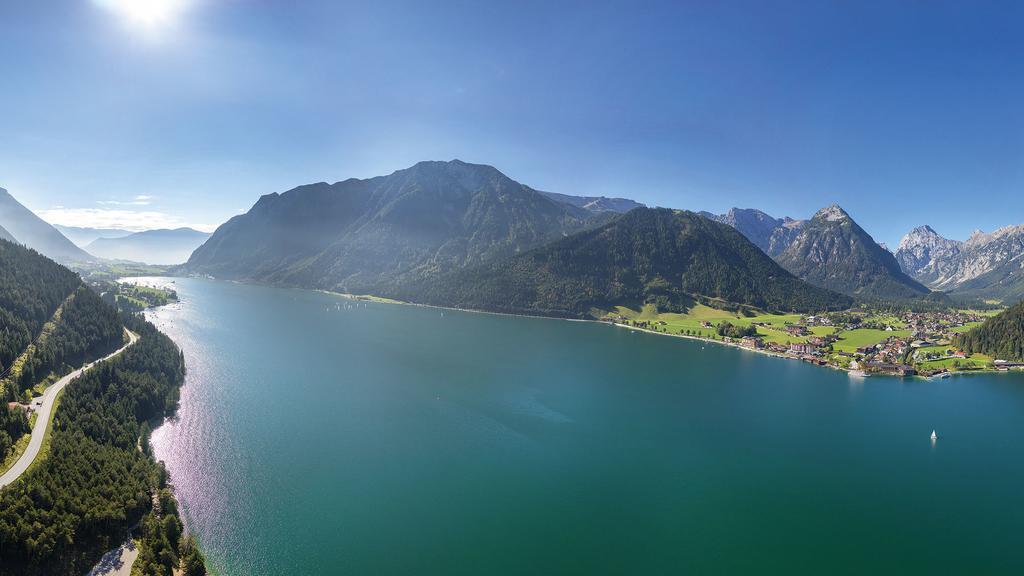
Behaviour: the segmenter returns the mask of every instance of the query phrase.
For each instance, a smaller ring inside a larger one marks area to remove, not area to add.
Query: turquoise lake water
[[[843,373],[712,344],[640,333],[600,324],[467,313],[398,305],[353,303],[330,295],[194,279],[175,280],[182,303],[157,310],[149,316],[183,348],[189,370],[178,418],[153,434],[158,457],[166,461],[188,521],[215,572],[222,575],[319,574],[973,574],[1024,573],[1024,375],[978,375],[933,381],[887,378],[854,379]]]

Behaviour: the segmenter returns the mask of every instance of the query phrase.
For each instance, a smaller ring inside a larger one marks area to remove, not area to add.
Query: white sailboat
[[[934,442],[937,440],[937,434],[935,430],[933,428],[933,430],[930,437],[931,441]]]

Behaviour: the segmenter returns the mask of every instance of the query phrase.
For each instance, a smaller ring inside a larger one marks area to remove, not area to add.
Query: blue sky
[[[133,15],[120,0],[0,1],[0,108],[0,185],[50,220],[145,226],[184,224],[213,226],[251,205],[259,195],[306,183],[386,174],[424,159],[459,159],[495,165],[513,178],[538,188],[572,194],[627,196],[649,204],[718,212],[737,205],[800,218],[833,201],[842,204],[876,239],[893,244],[913,225],[928,223],[949,237],[964,238],[973,230],[1024,222],[1024,6],[1019,3],[879,2],[387,2],[216,0],[134,0],[159,12]]]

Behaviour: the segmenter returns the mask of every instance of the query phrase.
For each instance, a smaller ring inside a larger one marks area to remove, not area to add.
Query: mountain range
[[[799,232],[775,259],[787,270],[815,285],[868,299],[906,299],[923,297],[929,294],[930,290],[904,273],[893,255],[881,246],[839,206],[833,205],[821,210],[799,227]]]
[[[157,264],[185,263],[179,271],[236,279],[362,293],[407,293],[411,286],[438,288],[427,281],[437,278],[453,278],[459,271],[482,269],[568,237],[602,227],[644,205],[626,198],[569,195],[540,191],[510,179],[492,166],[454,162],[422,162],[386,176],[307,185],[261,197],[247,213],[232,218],[211,235],[189,229],[130,232],[122,230],[50,226],[0,188],[0,237],[27,245],[60,262],[89,262],[96,256]],[[733,228],[791,274],[816,286],[865,300],[941,300],[931,290],[951,293],[955,298],[1009,301],[1024,299],[1024,226],[1012,226],[988,233],[977,232],[964,242],[944,238],[927,225],[915,228],[904,237],[895,253],[878,243],[841,208],[833,204],[805,220],[777,218],[757,209],[734,208],[720,215],[703,212],[693,214]],[[79,242],[89,241],[82,250],[60,232],[64,230]]]
[[[85,249],[90,243],[99,238],[118,238],[130,235],[132,231],[120,229],[64,226],[59,224],[53,224],[54,227],[75,244],[81,248]]]
[[[0,225],[6,233],[5,238],[32,248],[50,258],[62,263],[91,261],[95,258],[74,244],[51,225],[41,219],[30,210],[18,202],[6,189],[0,188]]]
[[[703,216],[728,225],[736,229],[767,254],[773,258],[781,254],[797,235],[803,222],[788,217],[782,218],[775,218],[762,211],[755,209],[732,208],[726,214],[718,215],[707,212],[699,212]]]
[[[966,242],[944,238],[929,226],[918,226],[905,235],[894,253],[883,244],[878,244],[838,206],[831,206],[834,218],[821,213],[808,220],[777,218],[756,209],[733,208],[724,214],[700,213],[707,217],[734,227],[789,271],[812,283],[859,297],[891,299],[942,298],[927,290],[946,292],[955,299],[964,301],[989,300],[1010,303],[1024,299],[1024,225],[1008,226],[990,233],[976,231]]]
[[[702,213],[715,220],[730,225],[740,232],[788,271],[812,284],[864,299],[904,300],[922,298],[929,294],[929,289],[906,274],[894,257],[886,248],[879,244],[838,205],[832,205],[819,211],[810,219],[775,218],[759,210],[734,208],[722,215]]]
[[[175,229],[160,229],[129,233],[125,236],[100,238],[93,240],[86,248],[90,253],[102,258],[140,262],[148,264],[163,265],[180,264],[188,260],[193,251],[205,242],[211,234],[184,227]]]
[[[543,193],[512,180],[493,167],[456,161],[422,162],[387,176],[329,184],[319,183],[261,197],[248,213],[230,219],[181,267],[182,272],[348,292],[396,296],[411,301],[570,316],[586,315],[591,307],[658,301],[670,309],[679,309],[696,298],[715,298],[760,307],[786,309],[848,300],[836,294],[810,287],[776,265],[739,233],[694,213],[647,209],[631,201]],[[521,270],[523,277],[508,275]]]
[[[968,298],[997,300],[1005,302],[1012,302],[1024,299],[1024,225],[1005,227],[990,233],[976,231],[966,242],[944,238],[929,226],[921,226],[913,229],[901,240],[896,256],[904,270],[922,282],[935,289],[946,290],[956,295]]]
[[[740,304],[767,310],[810,311],[848,308],[853,300],[828,290],[815,287],[789,274],[737,231],[692,212],[664,209],[637,208],[602,226],[576,234],[513,257],[456,272],[450,277],[432,277],[422,286],[405,286],[393,293],[396,297],[461,308],[585,318],[621,305],[634,308],[653,302],[661,310],[683,312],[697,301],[715,304]]]

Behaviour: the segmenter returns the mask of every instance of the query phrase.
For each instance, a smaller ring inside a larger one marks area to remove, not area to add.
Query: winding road
[[[118,355],[137,342],[140,337],[125,328],[125,332],[129,337],[129,342],[116,351],[105,357],[87,364],[63,377],[54,384],[47,388],[40,399],[33,399],[32,404],[37,415],[36,423],[31,432],[31,437],[28,447],[15,464],[0,477],[0,489],[14,482],[26,471],[38,455],[50,423],[50,418],[56,398],[63,389],[73,380],[96,364],[110,359]]]

